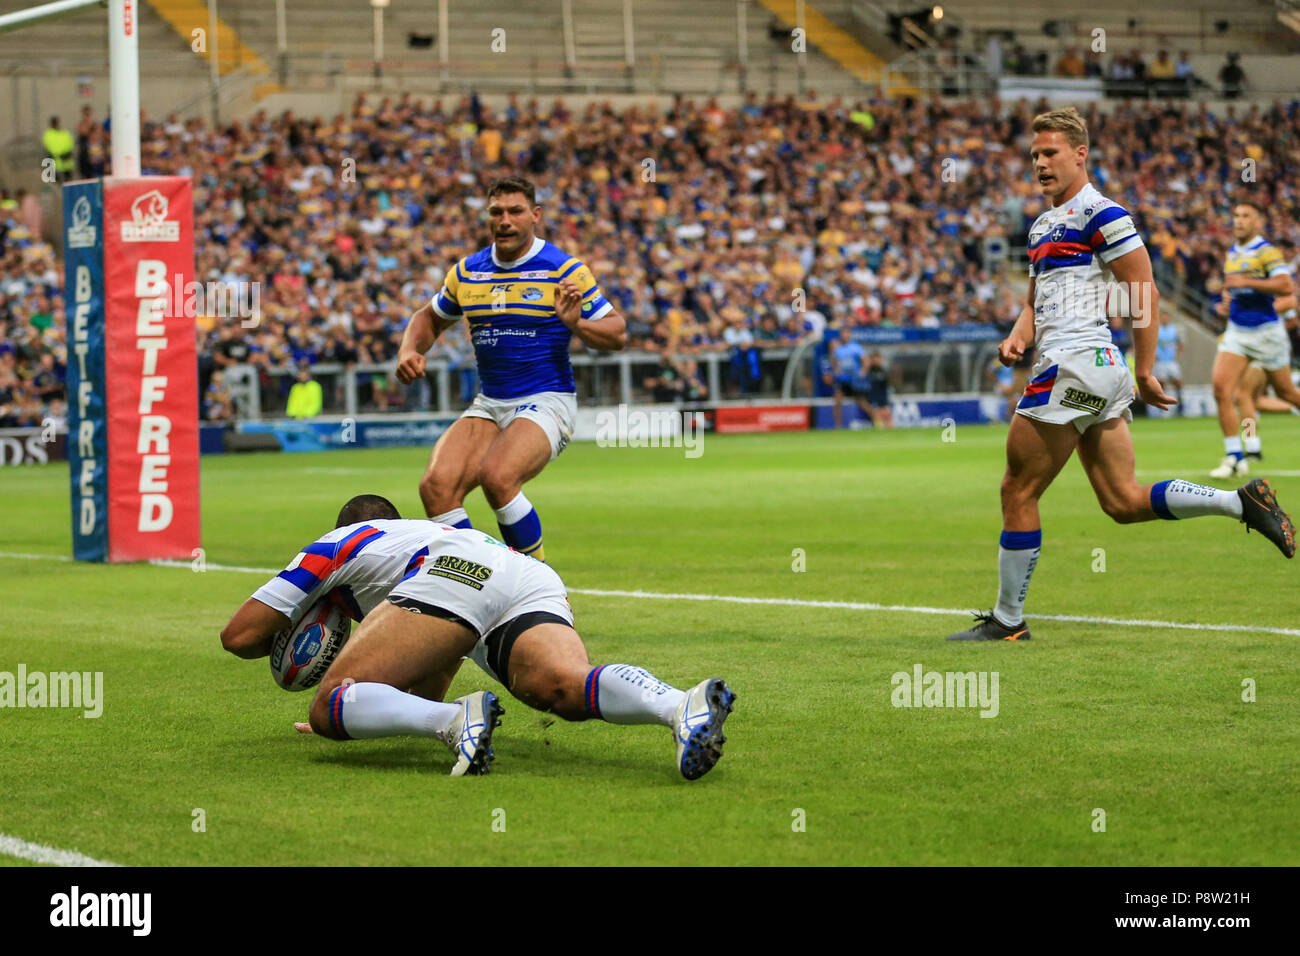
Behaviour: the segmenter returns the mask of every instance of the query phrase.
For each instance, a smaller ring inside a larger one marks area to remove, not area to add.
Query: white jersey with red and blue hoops
[[[1042,213],[1031,226],[1028,237],[1029,274],[1035,281],[1035,341],[1041,352],[1056,349],[1105,348],[1112,345],[1107,303],[1111,288],[1109,263],[1144,245],[1131,217],[1123,207],[1105,197],[1089,182],[1073,198]]]
[[[483,533],[454,528],[424,519],[387,519],[367,521],[335,529],[303,548],[287,567],[255,592],[252,597],[296,621],[320,596],[336,591],[342,606],[353,620],[359,621],[375,607],[387,598],[392,589],[421,570],[433,544],[449,536],[470,535],[477,539],[484,537]]]

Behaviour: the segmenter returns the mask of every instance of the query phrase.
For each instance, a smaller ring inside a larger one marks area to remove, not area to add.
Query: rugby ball
[[[300,691],[313,687],[318,683],[350,636],[351,620],[341,609],[333,604],[327,596],[314,603],[296,624],[276,635],[269,658],[272,675],[278,685],[285,690]]]

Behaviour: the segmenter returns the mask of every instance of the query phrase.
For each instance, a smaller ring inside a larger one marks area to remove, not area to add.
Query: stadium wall
[[[69,72],[11,73],[6,96],[0,98],[0,127],[11,131],[11,136],[34,135],[38,141],[51,115],[59,115],[67,125],[74,125],[82,107],[89,104],[99,117],[107,114],[109,78],[101,71]],[[349,109],[357,92],[366,91],[381,96],[410,92],[421,97],[462,95],[459,89],[437,93],[438,79],[432,70],[426,81],[406,75],[392,78],[378,88],[371,77],[339,75],[332,89],[300,90],[254,98],[254,78],[237,76],[224,79],[226,101],[221,110],[224,117],[245,116],[263,108],[274,115],[288,108],[303,116],[330,116]],[[208,80],[204,69],[169,71],[164,81],[147,69],[148,52],[142,50],[141,107],[147,117],[160,118],[176,110],[184,117],[209,115]],[[1245,54],[1240,58],[1252,89],[1244,102],[1293,98],[1300,89],[1300,56]],[[560,94],[572,108],[581,108],[592,102],[613,104],[616,109],[653,102],[665,107],[672,102],[673,93],[656,95],[619,93],[575,94],[532,93],[521,87],[519,96],[536,96],[544,105]],[[1194,54],[1190,57],[1198,76],[1214,84],[1224,57],[1215,54]],[[743,94],[721,93],[715,97],[724,108],[733,108],[743,102]],[[499,109],[505,106],[507,94],[487,93],[481,99]],[[1102,100],[1099,107],[1107,112],[1125,100]],[[768,92],[757,77],[751,87],[762,97]],[[1232,101],[1210,99],[1211,108],[1221,109]],[[708,91],[689,95],[709,97]]]

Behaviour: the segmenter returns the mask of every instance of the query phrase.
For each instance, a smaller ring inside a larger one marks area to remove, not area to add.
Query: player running
[[[1050,111],[1034,118],[1030,153],[1040,187],[1052,206],[1036,219],[1029,232],[1030,278],[1027,304],[999,349],[1000,362],[1010,366],[1037,340],[1040,355],[1007,434],[1007,467],[1001,486],[1003,525],[998,558],[999,592],[996,606],[968,630],[947,637],[958,641],[1027,640],[1031,637],[1022,613],[1028,586],[1042,546],[1038,500],[1076,449],[1103,511],[1119,523],[1218,515],[1233,517],[1265,535],[1289,558],[1295,554],[1295,529],[1266,481],[1254,479],[1236,491],[1223,491],[1178,479],[1138,486],[1130,427],[1134,382],[1120,353],[1113,347],[1106,312],[1110,275],[1126,285],[1130,292],[1138,392],[1146,403],[1165,410],[1174,404],[1153,374],[1159,310],[1148,254],[1129,214],[1090,185],[1086,165],[1089,146],[1086,124],[1074,109]]]
[[[1290,270],[1280,252],[1261,235],[1265,222],[1263,206],[1253,200],[1241,200],[1233,206],[1232,229],[1236,242],[1227,253],[1224,269],[1224,289],[1219,311],[1227,314],[1228,323],[1217,352],[1211,378],[1224,442],[1225,457],[1209,476],[1220,479],[1249,474],[1249,458],[1263,455],[1257,420],[1253,429],[1248,426],[1244,444],[1240,434],[1243,423],[1235,400],[1248,363],[1255,361],[1264,371],[1279,398],[1300,409],[1300,392],[1290,378],[1290,340],[1275,306],[1294,295]]]
[[[640,667],[613,663],[593,668],[574,624],[564,584],[554,570],[483,533],[422,520],[401,520],[396,508],[382,496],[364,495],[351,499],[340,512],[335,530],[315,541],[243,604],[221,633],[224,648],[243,658],[267,657],[276,634],[290,626],[323,595],[330,595],[359,625],[322,678],[310,709],[309,722],[295,725],[301,732],[342,740],[413,734],[439,739],[458,755],[451,776],[487,773],[493,756],[490,739],[503,711],[494,693],[484,690],[445,704],[443,698],[466,655],[528,706],[574,722],[594,718],[617,724],[660,724],[674,731],[677,768],[689,780],[705,775],[721,757],[724,724],[736,697],[724,681],[713,677],[686,691],[665,684]]]
[[[438,439],[418,489],[427,515],[437,522],[460,528],[472,527],[462,501],[478,485],[495,511],[504,542],[519,552],[544,560],[541,523],[522,487],[563,451],[570,439],[576,414],[576,387],[568,352],[574,335],[593,350],[620,351],[626,344],[626,323],[601,292],[588,266],[534,234],[541,215],[532,182],[516,177],[495,180],[487,189],[487,208],[494,244],[460,260],[447,276],[439,293],[410,318],[399,351],[396,375],[406,385],[424,376],[427,352],[445,329],[464,318],[469,324],[482,390],[462,416]]]
[[[1156,357],[1153,373],[1162,384],[1172,386],[1178,402],[1182,401],[1183,383],[1181,360],[1183,346],[1177,324],[1172,321],[1160,323],[1156,347]]]

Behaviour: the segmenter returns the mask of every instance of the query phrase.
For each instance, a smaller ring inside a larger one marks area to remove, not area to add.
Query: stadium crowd
[[[730,390],[753,388],[754,355],[822,333],[825,327],[1010,324],[1021,305],[996,261],[986,261],[985,239],[999,236],[1018,246],[1041,206],[1024,146],[1036,104],[910,99],[852,104],[751,95],[738,110],[680,98],[665,110],[592,104],[575,113],[559,99],[546,108],[514,98],[499,112],[472,96],[450,102],[359,95],[349,114],[325,119],[260,113],[212,131],[200,120],[146,121],[141,134],[144,172],[194,177],[197,280],[259,287],[260,320],[255,326],[238,316],[198,318],[204,415],[221,420],[234,412],[224,371],[247,362],[260,369],[265,407],[283,406],[298,367],[328,362],[366,364],[393,360],[408,315],[437,290],[447,267],[489,241],[482,215],[485,185],[498,176],[522,173],[538,185],[544,236],[589,263],[609,298],[629,320],[629,346],[667,357],[643,387],[665,394],[691,394],[699,371],[687,367],[709,350],[732,353]],[[1211,112],[1203,103],[1167,102],[1120,106],[1112,116],[1088,108],[1094,182],[1133,212],[1162,275],[1214,294],[1228,232],[1230,197],[1247,191],[1270,209],[1269,237],[1293,253],[1300,226],[1300,102]],[[66,349],[60,264],[21,197],[0,194],[0,426],[32,424],[62,412]],[[473,392],[472,351],[462,326],[436,347],[460,370],[462,397]],[[392,376],[361,375],[364,405],[408,402]],[[103,168],[108,130],[82,116],[99,167]]]

